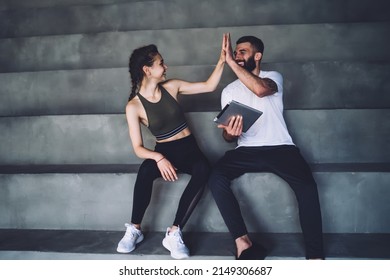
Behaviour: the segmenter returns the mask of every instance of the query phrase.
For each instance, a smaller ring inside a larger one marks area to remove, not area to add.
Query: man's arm
[[[242,83],[258,97],[263,97],[274,94],[278,91],[278,87],[276,83],[272,80],[268,78],[261,78],[248,71],[237,63],[234,58],[231,43],[230,34],[229,34],[225,45],[226,47],[225,51],[226,57],[226,62]],[[255,53],[255,60],[260,61],[262,55],[261,53]]]
[[[271,79],[267,78],[261,78],[248,71],[239,65],[234,61],[228,62],[228,64],[239,80],[250,90],[258,97],[264,97],[276,93],[278,90],[277,84]]]

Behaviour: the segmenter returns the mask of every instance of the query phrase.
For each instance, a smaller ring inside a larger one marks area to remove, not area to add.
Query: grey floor
[[[49,230],[27,230],[1,229],[0,234],[0,259],[96,259],[169,259],[169,252],[160,245],[165,233],[161,232],[146,232],[144,241],[137,246],[136,250],[129,254],[117,254],[116,245],[123,235],[123,232],[113,231]],[[327,259],[390,259],[390,234],[324,234],[325,253]],[[184,239],[191,252],[192,258],[209,259],[234,259],[234,245],[229,233],[184,233]],[[303,243],[301,234],[251,234],[253,239],[267,247],[269,251],[268,259],[304,259]]]

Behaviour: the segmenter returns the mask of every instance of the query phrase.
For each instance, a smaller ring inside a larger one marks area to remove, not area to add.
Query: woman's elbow
[[[207,92],[211,93],[213,92],[217,89],[217,85],[213,85],[215,84],[211,85],[207,85],[205,88],[205,91],[203,92]]]
[[[137,147],[133,147],[133,148],[135,155],[139,158],[143,158],[142,155],[142,149]]]

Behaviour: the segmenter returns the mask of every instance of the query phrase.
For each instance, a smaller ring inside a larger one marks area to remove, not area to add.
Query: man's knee
[[[223,169],[213,168],[210,173],[207,186],[211,191],[212,193],[217,192],[225,188],[230,186],[230,180],[227,175],[221,170]]]

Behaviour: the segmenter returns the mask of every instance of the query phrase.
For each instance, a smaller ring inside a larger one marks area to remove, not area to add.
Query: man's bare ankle
[[[252,245],[252,243],[248,236],[249,235],[245,235],[240,237],[235,240],[237,251],[237,257],[239,257],[243,251],[251,247]]]

